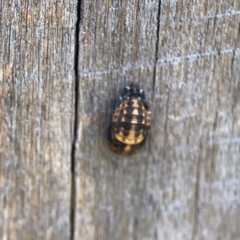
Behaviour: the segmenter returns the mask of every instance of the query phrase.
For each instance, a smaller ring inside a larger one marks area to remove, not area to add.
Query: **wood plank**
[[[239,175],[240,157],[240,121],[239,117],[240,105],[239,95],[240,91],[239,81],[240,69],[239,26],[239,1],[235,0],[225,2],[193,1],[160,1],[141,1],[129,0],[104,2],[94,0],[82,3],[82,19],[80,27],[79,53],[79,123],[76,164],[76,240],[82,236],[87,239],[240,239],[240,234],[238,226],[240,207]],[[108,149],[106,135],[115,95],[119,94],[121,88],[130,82],[137,83],[144,89],[151,104],[153,120],[149,138],[145,147],[141,152],[131,157],[116,156]],[[158,11],[160,11],[159,20],[159,36],[157,35],[158,25]]]
[[[84,2],[82,6],[82,18],[79,43],[79,69],[80,91],[79,118],[79,137],[77,157],[76,193],[77,197],[76,206],[76,240],[82,236],[86,239],[128,239],[128,235],[124,232],[129,223],[123,221],[129,216],[125,211],[121,212],[113,210],[114,214],[110,216],[108,206],[121,210],[119,204],[123,204],[122,192],[131,190],[123,184],[120,188],[123,177],[122,169],[128,166],[128,159],[114,155],[107,148],[106,134],[111,112],[112,102],[116,95],[127,82],[142,83],[148,78],[151,88],[154,71],[151,67],[154,63],[156,55],[155,53],[157,41],[157,23],[158,3],[152,3],[133,1],[122,1],[104,2],[94,1],[90,3]],[[131,159],[131,164],[138,163],[138,155]],[[121,227],[117,225],[121,219],[123,231],[119,231]]]
[[[9,240],[26,239],[69,239],[70,231],[71,150],[73,137],[74,103],[75,96],[74,77],[74,51],[76,11],[76,1],[12,1],[1,1],[0,14],[1,18],[0,27],[0,101],[0,210],[0,238]]]

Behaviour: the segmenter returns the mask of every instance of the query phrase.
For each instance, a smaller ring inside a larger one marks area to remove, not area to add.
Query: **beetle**
[[[114,111],[109,129],[109,146],[112,151],[117,154],[126,155],[130,155],[136,153],[143,145],[146,139],[150,126],[151,116],[150,118],[151,113],[149,110],[149,106],[146,100],[144,91],[135,86],[131,85],[124,88],[123,92],[119,98],[117,98]]]

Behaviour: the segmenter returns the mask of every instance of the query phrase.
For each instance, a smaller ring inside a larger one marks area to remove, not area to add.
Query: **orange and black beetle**
[[[116,104],[115,110],[113,114],[111,124],[109,130],[109,146],[112,151],[118,154],[126,155],[130,155],[136,152],[144,143],[147,136],[148,130],[150,126],[150,114],[149,107],[146,101],[144,92],[143,90],[133,86],[125,87],[125,88],[121,96],[117,99]]]

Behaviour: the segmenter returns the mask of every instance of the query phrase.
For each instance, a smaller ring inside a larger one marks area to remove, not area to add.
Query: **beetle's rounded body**
[[[135,87],[131,86],[124,89],[122,96],[117,99],[116,107],[112,118],[109,135],[109,145],[111,150],[117,154],[128,155],[135,153],[143,144],[146,138],[150,124],[150,114],[148,104],[146,103],[144,91]]]

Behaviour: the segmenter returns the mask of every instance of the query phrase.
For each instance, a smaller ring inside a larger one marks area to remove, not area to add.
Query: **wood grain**
[[[79,45],[79,122],[76,181],[76,240],[82,236],[86,239],[209,239],[240,239],[240,234],[238,226],[240,207],[239,173],[240,159],[240,101],[239,97],[240,53],[239,43],[240,9],[239,1],[168,1],[98,1],[94,1],[82,3]],[[153,120],[150,136],[144,150],[132,157],[117,156],[110,152],[107,146],[106,134],[113,105],[113,99],[120,92],[121,88],[130,82],[137,83],[144,89],[151,104]]]
[[[239,0],[219,1],[140,0],[72,1],[11,1],[0,2],[0,99],[0,211],[0,238],[5,240],[52,239],[114,240],[131,239],[199,240],[208,239],[239,240],[240,202],[240,79],[240,4]],[[106,136],[113,107],[114,98],[120,93],[122,88],[132,82],[144,89],[152,111],[152,124],[148,140],[142,151],[131,157],[117,156],[108,149]],[[78,34],[76,25],[80,21]],[[74,123],[78,128],[74,134]]]
[[[0,205],[0,239],[6,240],[27,239],[69,239],[70,233],[70,206],[71,174],[70,167],[73,136],[74,104],[75,97],[74,90],[74,51],[76,11],[76,3],[72,1],[15,1],[1,1],[0,14],[1,19],[0,24],[0,100]]]

